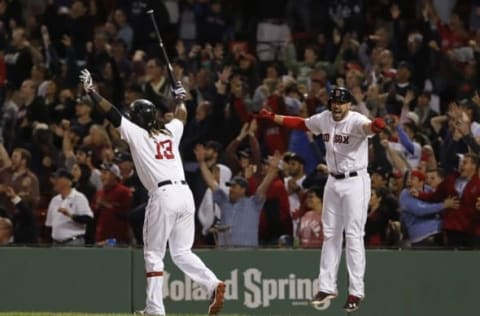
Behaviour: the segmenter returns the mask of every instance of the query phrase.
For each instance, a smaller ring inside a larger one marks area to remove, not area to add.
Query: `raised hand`
[[[171,90],[172,92],[172,94],[176,100],[183,100],[187,95],[187,93],[185,89],[180,81],[177,81],[174,85]]]
[[[85,91],[85,92],[89,93],[87,92],[94,90],[93,81],[92,77],[90,73],[87,69],[83,69],[80,74],[79,78],[82,84]]]
[[[265,109],[261,109],[258,114],[257,117],[261,119],[269,120],[270,121],[274,121],[275,115],[276,114]]]
[[[378,117],[374,119],[371,124],[371,129],[374,133],[378,133],[382,131],[386,126],[385,122],[383,118]]]

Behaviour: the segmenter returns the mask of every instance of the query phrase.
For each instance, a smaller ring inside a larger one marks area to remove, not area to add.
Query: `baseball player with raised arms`
[[[135,100],[130,106],[129,113],[130,119],[122,116],[118,109],[96,92],[90,72],[86,69],[81,72],[80,78],[84,89],[97,105],[105,111],[107,119],[118,129],[122,138],[128,143],[135,166],[141,181],[149,193],[149,199],[147,204],[143,231],[144,243],[144,256],[147,282],[145,310],[136,313],[136,315],[165,315],[163,300],[163,283],[164,257],[168,240],[170,253],[173,261],[188,277],[201,286],[212,296],[208,310],[209,315],[217,315],[223,307],[225,284],[217,278],[191,250],[194,239],[194,202],[191,190],[185,182],[183,166],[179,151],[179,145],[187,115],[186,107],[181,100],[187,94],[179,81],[171,91],[177,102],[174,118],[167,125],[158,120],[155,104],[145,99]]]
[[[326,159],[329,172],[329,176],[324,191],[324,202],[322,216],[324,239],[320,260],[319,285],[319,291],[312,300],[313,305],[322,305],[337,295],[337,274],[342,251],[343,232],[345,231],[346,243],[346,259],[349,278],[348,296],[344,308],[348,313],[357,310],[361,301],[364,297],[365,252],[363,236],[371,190],[370,178],[367,172],[368,158],[368,138],[386,127],[382,118],[377,118],[371,121],[365,116],[359,113],[350,111],[352,96],[348,90],[340,86],[331,90],[328,103],[328,110],[305,119],[298,117],[277,115],[264,109],[259,112],[259,117],[293,129],[308,130],[322,137],[326,147]]]

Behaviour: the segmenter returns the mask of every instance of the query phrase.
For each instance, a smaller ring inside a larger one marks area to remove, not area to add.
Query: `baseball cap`
[[[418,114],[412,111],[411,111],[406,114],[408,115],[406,115],[409,120],[416,125],[420,124],[419,123],[419,118]]]
[[[289,152],[285,154],[283,160],[288,163],[291,159],[292,160],[296,161],[303,165],[305,165],[305,161],[303,157],[302,157],[296,153],[292,152]]]
[[[405,175],[399,170],[394,170],[391,174],[393,178],[394,178],[398,179],[403,177]]]
[[[91,156],[93,153],[92,149],[89,146],[83,145],[81,146],[80,146],[76,148],[76,152],[82,152],[89,156]]]
[[[425,175],[422,171],[418,170],[412,170],[411,172],[411,176],[417,177],[419,180],[424,181],[425,179]]]
[[[119,167],[116,164],[112,163],[105,163],[101,164],[101,169],[104,170],[109,171],[113,174],[118,178],[121,178],[121,175]]]
[[[466,109],[473,109],[477,106],[476,105],[471,99],[468,98],[464,98],[459,100],[458,99],[457,104],[461,107],[462,107]]]
[[[249,149],[246,149],[238,151],[238,156],[244,158],[249,158],[251,154],[250,150]]]
[[[219,142],[212,140],[208,141],[203,145],[207,148],[209,148],[215,150],[217,153],[221,152],[222,148],[222,146]]]
[[[248,187],[248,183],[246,179],[244,177],[238,176],[234,176],[230,181],[226,182],[226,185],[229,186],[235,185],[235,184],[240,186],[246,189]]]
[[[82,136],[84,132],[83,127],[78,124],[74,124],[70,127],[70,131],[79,136]]]
[[[409,62],[405,61],[400,61],[397,67],[397,69],[401,68],[403,68],[401,67],[406,68],[410,71],[412,71],[412,66]]]
[[[73,180],[73,176],[67,169],[63,168],[60,168],[56,170],[52,175],[53,178],[65,178],[71,181]]]
[[[119,152],[115,153],[113,160],[116,163],[121,163],[127,161],[133,161],[133,160],[130,153],[128,152]]]
[[[91,107],[95,106],[94,105],[90,97],[88,96],[83,96],[76,99],[76,105],[85,105]]]
[[[383,177],[381,178],[388,179],[390,175],[390,174],[386,169],[380,166],[379,166],[375,168],[370,170],[370,171],[371,174],[376,173]]]

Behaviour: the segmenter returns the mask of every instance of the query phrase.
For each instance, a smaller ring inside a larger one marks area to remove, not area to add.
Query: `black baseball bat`
[[[152,9],[147,11],[147,13],[150,17],[153,24],[155,33],[165,62],[167,66],[168,74],[172,87],[174,87],[175,86],[177,81],[174,74],[172,66],[170,62],[163,43],[154,15],[154,9],[153,11]]]

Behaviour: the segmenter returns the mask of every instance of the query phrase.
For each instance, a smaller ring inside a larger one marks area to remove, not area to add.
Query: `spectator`
[[[79,134],[82,139],[86,137],[89,133],[90,129],[95,122],[92,119],[91,115],[93,107],[93,103],[89,96],[85,96],[76,100],[75,109],[75,117],[72,121],[71,126],[72,124],[72,129],[75,129],[79,131]]]
[[[386,188],[388,187],[389,179],[390,175],[388,171],[383,168],[383,167],[380,166],[370,171],[371,179],[371,185],[372,189]]]
[[[429,191],[435,191],[438,187],[445,177],[445,175],[442,169],[438,168],[434,169],[428,169],[426,174],[425,185],[427,185],[429,189]]]
[[[450,208],[445,210],[442,215],[444,229],[446,237],[446,245],[450,247],[470,247],[474,246],[475,237],[480,226],[477,220],[475,204],[477,199],[480,195],[480,180],[478,176],[479,159],[476,155],[470,154],[465,154],[460,164],[459,172],[450,173],[437,188],[434,192],[419,192],[416,190],[412,190],[412,195],[418,197],[422,200],[432,202],[439,202],[443,201],[449,197],[457,197],[460,201],[458,208]]]
[[[297,79],[297,83],[306,85],[310,76],[311,72],[316,68],[322,66],[322,62],[319,62],[318,50],[315,46],[311,45],[306,46],[303,57],[304,62],[298,62],[296,56],[295,46],[291,44],[287,48],[287,58],[285,63],[288,70],[293,72]]]
[[[21,85],[19,96],[20,100],[16,119],[17,123],[16,128],[16,144],[23,146],[27,146],[31,144],[34,125],[39,122],[45,123],[49,123],[48,111],[42,98],[37,97],[37,87],[33,81],[27,78]]]
[[[279,159],[279,155],[271,159],[269,171],[257,189],[254,195],[247,197],[246,194],[248,183],[246,179],[241,177],[235,177],[227,183],[229,190],[228,196],[224,191],[220,189],[218,183],[209,169],[205,161],[205,149],[201,146],[196,146],[195,152],[203,176],[208,186],[213,192],[213,201],[219,205],[222,214],[221,223],[229,227],[228,231],[221,233],[218,243],[219,246],[231,246],[236,247],[240,246],[249,247],[258,247],[258,239],[259,215],[265,200],[268,187],[277,174]]]
[[[113,21],[118,29],[116,36],[116,38],[122,40],[127,46],[129,51],[132,47],[134,33],[130,25],[128,24],[127,17],[125,13],[122,9],[116,9],[113,13]]]
[[[263,245],[275,245],[281,236],[288,236],[293,239],[292,230],[293,229],[289,206],[288,194],[285,187],[281,174],[280,172],[272,181],[266,193],[266,199],[260,214],[259,231],[259,242]],[[269,158],[264,158],[258,172],[253,174],[251,177],[246,177],[249,183],[247,192],[252,193],[256,192],[258,185],[265,177],[270,169],[269,164]]]
[[[412,70],[412,66],[407,62],[403,61],[398,64],[397,71],[395,76],[395,80],[390,84],[389,93],[386,102],[387,113],[399,116],[403,107],[406,96],[409,91],[413,92],[415,89],[410,81],[411,74]],[[412,109],[412,98],[408,98],[408,106]]]
[[[92,222],[93,218],[93,214],[86,197],[81,193],[72,187],[73,176],[65,169],[59,168],[54,175],[54,186],[55,190],[58,194],[52,198],[49,205],[45,225],[51,228],[51,237],[54,244],[58,245],[79,246],[85,244],[85,236],[87,224]]]
[[[145,212],[145,208],[148,198],[148,193],[141,182],[134,167],[132,158],[129,152],[117,152],[115,155],[114,161],[119,167],[122,178],[121,183],[125,186],[130,189],[132,196],[132,202],[129,214],[129,219],[132,232],[138,246],[143,244],[143,225]]]
[[[12,243],[17,244],[28,244],[28,245],[37,243],[36,230],[36,220],[33,211],[10,186],[0,185],[0,193],[3,193],[15,206],[15,210],[11,212],[4,210],[4,212],[0,212],[0,218],[9,219],[11,223],[11,227]]]
[[[24,81],[29,78],[31,69],[33,65],[33,58],[27,43],[27,39],[23,28],[18,27],[13,30],[10,44],[6,51],[4,57],[6,68],[6,73],[8,80],[8,86],[14,90],[18,90]]]
[[[257,120],[253,120],[249,123],[244,123],[240,132],[236,138],[228,145],[225,151],[225,156],[227,163],[231,170],[233,175],[248,178],[246,174],[246,170],[250,165],[254,165],[256,168],[260,168],[261,153],[259,144],[255,134],[257,126]],[[249,146],[245,150],[238,151],[238,149],[246,137],[248,137]]]
[[[21,148],[15,148],[11,155],[11,165],[0,169],[0,183],[13,187],[13,189],[29,207],[34,208],[36,207],[40,197],[39,192],[39,182],[37,176],[31,172],[28,167],[32,158],[30,153],[28,150]],[[0,196],[0,207],[9,210],[13,210],[14,206],[9,199],[4,196]]]
[[[1,246],[7,245],[13,243],[13,233],[12,235],[13,229],[12,224],[10,220],[8,218],[0,217],[0,246]]]
[[[90,181],[91,171],[87,164],[81,163],[74,163],[71,169],[71,173],[73,178],[73,188],[80,192],[84,194],[89,202],[91,202],[96,192],[96,188]]]
[[[146,70],[145,81],[142,86],[143,93],[147,99],[152,101],[156,106],[160,106],[163,107],[159,109],[161,113],[168,112],[167,107],[164,107],[166,103],[165,101],[169,94],[170,89],[170,85],[165,75],[165,70],[163,66],[161,61],[157,58],[149,58],[146,64]]]
[[[132,193],[130,189],[121,184],[121,175],[119,167],[114,164],[108,164],[106,163],[101,165],[102,173],[102,179],[103,187],[96,195],[92,204],[94,209],[96,224],[96,230],[95,237],[97,244],[104,244],[109,239],[115,239],[118,244],[130,244],[128,217],[128,213],[130,209],[132,200]]]
[[[212,43],[222,42],[224,39],[224,35],[228,29],[228,21],[223,10],[223,6],[221,1],[217,0],[213,0],[206,3],[204,8],[202,4],[197,4],[197,12],[196,16],[197,28],[197,40],[201,43]]]
[[[299,235],[300,245],[303,248],[321,248],[323,241],[323,232],[321,216],[322,216],[323,198],[323,188],[315,186],[308,189],[306,193],[305,205],[307,211],[300,219]]]
[[[75,0],[71,2],[70,13],[66,23],[67,31],[68,35],[72,38],[73,46],[77,55],[77,59],[85,61],[86,60],[87,48],[86,50],[87,44],[92,39],[94,22],[93,16],[95,12],[89,12],[87,5],[84,1],[79,0]]]
[[[209,244],[213,242],[208,233],[209,228],[221,217],[220,209],[218,204],[214,203],[213,196],[213,192],[206,182],[203,176],[200,168],[195,171],[195,173],[190,181],[192,181],[193,193],[196,206],[198,219],[201,226],[201,233]],[[228,192],[226,184],[230,179],[232,175],[231,170],[223,164],[219,163],[222,147],[220,143],[215,141],[210,140],[204,144],[205,157],[205,163],[214,175],[217,182],[221,190]]]
[[[285,170],[287,175],[284,180],[286,189],[288,193],[290,213],[291,213],[293,228],[293,235],[295,239],[298,235],[298,227],[300,220],[301,213],[300,210],[301,202],[303,198],[304,189],[303,188],[303,181],[305,180],[306,176],[304,169],[305,165],[305,160],[300,156],[294,153],[285,153],[283,160],[286,164]]]
[[[365,243],[367,247],[372,247],[385,246],[389,244],[389,235],[390,223],[394,221],[398,221],[397,201],[390,196],[389,190],[385,187],[378,187],[380,188],[373,189],[369,203],[369,207],[365,229]]]
[[[196,106],[195,112],[195,116],[187,123],[181,142],[181,151],[185,161],[195,161],[194,154],[192,148],[199,143],[204,143],[216,136],[213,127],[215,125],[212,120],[212,105],[207,101],[203,101]]]
[[[411,195],[410,191],[414,190],[419,192],[424,191],[425,180],[425,176],[421,171],[413,170],[408,177],[407,187],[402,192],[400,196],[401,221],[408,235],[408,240],[412,247],[438,247],[443,246],[443,223],[441,217],[441,212],[445,209],[454,209],[459,207],[459,201],[457,197],[448,197],[443,202],[437,203],[430,203],[421,201]]]

